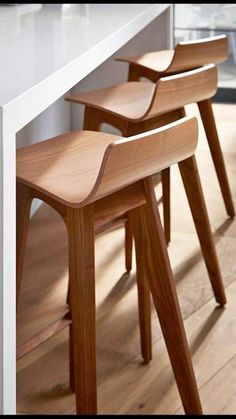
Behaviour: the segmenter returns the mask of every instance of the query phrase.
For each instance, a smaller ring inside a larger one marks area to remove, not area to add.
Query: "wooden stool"
[[[226,60],[228,56],[228,39],[224,34],[219,36],[211,37],[197,40],[178,43],[174,50],[166,50],[147,53],[139,56],[129,57],[120,57],[115,60],[129,63],[128,81],[137,81],[144,77],[156,83],[161,78],[172,74],[176,74],[212,63],[220,63]],[[220,144],[210,98],[202,100],[196,100],[198,106],[208,142],[223,198],[227,213],[232,218],[236,215],[227,175],[223,155]],[[170,231],[170,193],[166,190],[166,199],[164,195],[164,201],[166,209],[166,224],[169,233]],[[171,189],[169,178],[166,184],[166,189]]]
[[[151,175],[173,163],[178,161],[191,208],[198,206],[198,216],[205,225],[205,244],[212,257],[211,267],[218,279],[217,292],[220,299],[225,299],[213,242],[210,230],[195,161],[192,155],[196,146],[197,138],[196,118],[186,118],[167,127],[129,139],[123,139],[107,134],[89,132],[71,133],[17,150],[17,196],[19,223],[17,242],[17,273],[18,291],[22,272],[30,203],[32,198],[36,197],[48,203],[60,213],[66,224],[69,237],[69,277],[71,289],[70,300],[72,319],[72,329],[77,409],[77,413],[96,413],[95,319],[94,272],[94,230],[104,223],[128,213],[135,240],[137,262],[139,275],[147,277],[158,314],[183,403],[187,413],[197,413],[201,411],[176,295],[165,242],[155,198]]]
[[[156,83],[162,77],[167,76],[196,68],[207,64],[224,62],[228,56],[228,38],[224,35],[213,37],[198,40],[179,43],[174,50],[168,50],[152,52],[137,56],[116,58],[117,61],[121,61],[129,63],[129,70],[128,81],[137,81],[144,77]],[[227,213],[231,217],[235,217],[235,210],[225,167],[224,160],[219,140],[210,98],[206,98],[201,100],[196,100],[204,127],[224,201]],[[164,224],[167,243],[169,243],[171,226],[170,215],[170,172],[167,170],[162,173],[163,195]],[[132,241],[127,224],[126,231],[126,251],[127,259],[126,266],[131,269],[132,249]],[[80,101],[81,95],[76,95],[67,99],[93,107],[93,97],[91,102]],[[96,129],[96,117],[95,122],[91,122],[90,115],[86,115],[85,123],[86,129]],[[134,104],[134,112],[130,119],[135,119],[140,105],[138,95],[139,91],[135,99],[138,101]],[[134,135],[133,129],[128,129],[128,133],[126,130],[122,131],[123,135]],[[122,102],[119,103],[119,97],[118,98],[118,111],[119,115]],[[124,108],[130,105],[130,102],[124,102]],[[129,109],[127,115],[123,110],[124,115],[129,117]],[[114,105],[112,111],[116,111]],[[111,100],[107,98],[108,102]]]
[[[135,135],[177,120],[185,116],[184,106],[190,103],[206,101],[215,94],[217,87],[217,71],[215,65],[211,64],[201,68],[185,72],[181,74],[160,78],[156,84],[144,82],[128,82],[100,90],[69,96],[65,99],[73,102],[85,104],[85,109],[84,128],[98,131],[103,122],[107,123],[117,128],[126,136]],[[148,348],[148,342],[152,342],[149,334],[151,327],[147,325],[151,322],[151,315],[149,297],[148,293],[143,293],[142,288],[138,287],[140,328],[142,347],[147,349],[143,354],[147,363],[152,348]],[[170,170],[167,168],[162,171],[162,175],[164,198],[164,228],[166,235],[167,242],[169,241],[170,231],[169,217],[170,187]],[[210,278],[213,285],[215,280],[215,275],[211,268],[211,261],[205,243],[205,236],[204,227],[199,227],[196,222],[197,213],[197,208],[192,208],[193,216]],[[216,299],[221,305],[226,301],[215,294]],[[130,238],[125,243],[133,242]]]
[[[205,249],[211,257],[211,270],[215,275],[214,287],[219,299],[225,300],[224,292],[195,160],[193,155],[197,142],[197,118],[185,118],[160,129],[128,139],[106,134],[87,131],[73,132],[17,150],[17,201],[18,209],[17,260],[17,273],[18,293],[21,278],[29,217],[30,204],[33,198],[40,198],[57,210],[66,224],[69,240],[69,266],[71,325],[71,335],[75,384],[76,410],[78,414],[92,414],[97,413],[95,318],[94,231],[105,222],[128,214],[135,242],[138,276],[147,276],[143,284],[149,284],[183,405],[186,413],[193,414],[201,414],[201,408],[188,346],[185,334],[168,255],[164,234],[161,224],[152,179],[153,174],[168,167],[172,164],[178,162],[189,202],[199,229],[205,229],[203,238]],[[69,318],[65,316],[64,320],[69,323]]]

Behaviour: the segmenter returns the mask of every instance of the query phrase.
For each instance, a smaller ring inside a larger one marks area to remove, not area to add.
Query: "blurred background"
[[[219,90],[215,98],[216,100],[224,102],[231,102],[236,103],[236,4],[198,4],[174,4],[174,42],[175,46],[179,42],[223,34],[227,34],[229,41],[229,57],[227,61],[218,65],[219,73]]]

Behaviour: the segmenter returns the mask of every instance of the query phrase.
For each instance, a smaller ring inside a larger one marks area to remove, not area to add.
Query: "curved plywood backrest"
[[[217,87],[217,70],[214,64],[206,66],[179,74],[160,78],[157,83],[153,98],[148,110],[145,115],[146,116],[159,115],[183,107],[188,104],[198,102],[212,97],[216,93]]]
[[[105,152],[98,176],[95,184],[91,192],[82,204],[83,206],[91,202],[93,202],[114,192],[168,167],[172,164],[183,160],[193,155],[197,144],[198,131],[197,118],[192,118],[186,117],[164,127],[160,128],[128,138],[123,138],[116,140],[108,146]]]
[[[198,40],[183,42],[178,43],[175,48],[175,52],[172,61],[170,65],[166,71],[168,73],[173,72],[177,72],[190,69],[209,64],[214,63],[214,64],[222,62],[226,60],[228,56],[228,40],[226,35],[218,35],[220,36],[206,38]]]

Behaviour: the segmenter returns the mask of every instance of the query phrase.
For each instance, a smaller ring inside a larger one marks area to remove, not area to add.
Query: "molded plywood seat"
[[[47,191],[46,193],[53,198],[67,205],[76,207],[87,198],[95,183],[101,165],[105,150],[110,143],[119,137],[109,134],[86,131],[72,132],[41,142],[35,144],[30,147],[23,147],[17,150],[17,179],[27,185],[32,186],[39,191]]]
[[[148,77],[151,76],[156,80],[166,74],[173,74],[199,67],[209,64],[214,63],[214,64],[222,62],[226,60],[228,55],[228,38],[224,35],[219,35],[219,36],[200,39],[192,41],[181,42],[177,44],[174,50],[154,51],[137,56],[127,57],[119,57],[115,59],[118,61],[122,61],[130,64],[130,67],[135,68],[134,73],[138,74],[140,69],[140,76]]]
[[[101,227],[109,211],[111,220],[127,213],[133,232],[136,250],[137,274],[137,281],[144,294],[149,293],[150,288],[161,326],[179,391],[186,414],[201,414],[201,406],[180,311],[163,231],[156,202],[152,175],[174,163],[178,163],[217,301],[224,305],[226,300],[215,249],[194,156],[197,140],[197,118],[184,118],[179,121],[162,128],[130,138],[119,138],[115,136],[93,132],[80,132],[70,133],[17,150],[17,288],[19,296],[31,202],[33,198],[40,198],[57,210],[62,217],[67,227],[69,248],[69,278],[70,288],[69,303],[70,313],[46,330],[18,349],[18,356],[21,356],[66,326],[70,325],[70,368],[71,388],[75,391],[77,414],[93,414],[97,412],[96,355],[96,322],[94,252],[94,231],[99,224]]]
[[[170,66],[173,60],[175,54],[175,50],[164,50],[160,51],[155,51],[146,53],[141,55],[129,57],[120,57],[116,58],[116,61],[121,61],[125,62],[150,69],[161,74],[163,73],[167,73]]]
[[[214,96],[216,90],[217,74],[215,65],[209,65],[202,68],[190,71],[180,74],[159,79],[156,84],[144,82],[128,82],[102,89],[68,96],[65,99],[69,101],[82,104],[89,108],[103,112],[100,116],[100,123],[106,121],[114,125],[117,121],[118,126],[124,133],[127,122],[139,122],[152,119],[169,112],[173,110],[177,110],[190,103]],[[85,128],[94,122],[88,120],[89,116],[86,114]],[[110,118],[113,114],[114,119]]]
[[[155,89],[155,86],[150,83],[142,82],[129,82],[90,92],[80,93],[77,95],[66,96],[66,100],[77,103],[81,103],[87,106],[92,106],[94,109],[103,110],[122,117],[129,120],[139,120],[145,115],[151,103]]]

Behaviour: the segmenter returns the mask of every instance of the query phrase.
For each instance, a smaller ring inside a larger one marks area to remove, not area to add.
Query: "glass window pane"
[[[229,41],[229,56],[227,61],[218,65],[219,73],[219,87],[228,88],[236,88],[236,4],[174,4],[174,29],[175,45],[179,42],[197,39],[222,34],[227,34]]]

